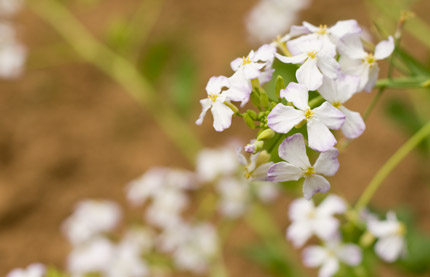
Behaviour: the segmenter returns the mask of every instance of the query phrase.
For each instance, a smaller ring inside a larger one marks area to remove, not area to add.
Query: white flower
[[[335,240],[327,242],[324,247],[320,246],[309,246],[303,250],[303,261],[306,266],[311,267],[321,267],[318,276],[321,277],[330,277],[334,275],[339,269],[339,261],[351,266],[355,266],[361,263],[362,257],[361,249],[353,243],[342,244]]]
[[[42,277],[45,275],[46,269],[44,265],[39,263],[35,263],[30,265],[25,269],[14,269],[8,273],[7,277]]]
[[[26,60],[27,52],[25,48],[21,43],[16,40],[15,36],[15,31],[12,26],[6,23],[0,23],[0,78],[11,79],[19,77],[22,73],[24,64]]]
[[[224,104],[225,101],[229,101],[226,94],[222,92],[230,87],[230,83],[227,77],[221,76],[216,77],[211,77],[207,85],[206,89],[208,96],[207,98],[200,100],[202,107],[202,111],[199,117],[196,122],[197,125],[201,125],[206,114],[209,109],[210,109],[214,119],[213,126],[215,130],[219,132],[230,127],[231,123],[232,117],[234,113],[228,106]]]
[[[310,200],[315,193],[319,192],[326,193],[330,188],[329,182],[321,175],[332,176],[336,173],[339,167],[339,163],[337,159],[338,153],[337,149],[332,149],[322,153],[320,155],[312,167],[306,154],[306,149],[303,136],[299,133],[285,139],[278,148],[279,157],[287,162],[278,162],[270,167],[268,173],[268,180],[277,182],[292,181],[296,181],[302,178],[305,178],[303,185],[303,193],[305,198]]]
[[[75,245],[84,243],[100,233],[107,232],[113,229],[118,223],[121,217],[121,212],[119,207],[116,203],[109,201],[86,200],[78,203],[74,212],[64,223],[62,226],[63,231],[70,242]]]
[[[240,216],[245,212],[247,207],[250,200],[249,183],[244,180],[239,180],[235,178],[228,177],[220,180],[217,184],[217,190],[220,195],[220,199],[218,202],[218,206],[221,214],[227,217],[232,218],[236,218]]]
[[[270,113],[267,118],[269,127],[276,132],[281,133],[287,133],[296,125],[305,120],[307,121],[307,126],[309,147],[315,150],[322,152],[326,151],[335,145],[337,141],[329,129],[340,129],[345,120],[345,115],[337,109],[327,102],[316,108],[311,110],[308,104],[308,92],[305,86],[295,83],[289,83],[286,89],[281,90],[281,97],[283,97],[290,102],[292,102],[299,110],[281,103],[277,104]]]
[[[289,217],[292,223],[287,230],[287,238],[292,241],[295,247],[301,247],[314,234],[323,240],[330,240],[337,236],[338,232],[339,222],[334,216],[334,214],[341,214],[345,212],[347,207],[345,201],[339,197],[334,195],[330,195],[317,207],[315,207],[314,203],[303,198],[295,200],[291,203],[289,211]]]
[[[375,245],[375,251],[380,258],[387,262],[393,262],[401,256],[406,254],[406,242],[404,236],[406,232],[406,228],[405,225],[397,220],[395,213],[391,211],[387,213],[387,220],[383,221],[372,219],[368,221],[367,225],[369,232],[379,239]]]
[[[306,29],[308,34],[303,36],[307,38],[321,40],[324,48],[331,48],[334,52],[336,49],[336,45],[339,39],[345,36],[352,35],[357,35],[361,33],[361,29],[358,24],[355,20],[346,20],[344,21],[339,21],[333,26],[329,28],[325,25],[321,25],[318,27],[311,24],[307,22],[303,22],[303,25]]]
[[[237,160],[235,151],[227,147],[215,149],[204,149],[198,154],[197,161],[197,174],[199,178],[202,182],[210,182],[221,176],[227,176],[233,174],[237,169],[239,164]]]
[[[348,138],[352,139],[356,138],[362,134],[365,129],[365,124],[362,118],[358,112],[353,112],[346,108],[343,104],[351,98],[358,90],[360,79],[356,76],[340,74],[336,80],[325,78],[323,84],[319,89],[320,95],[336,108],[338,109],[346,116],[345,121],[341,128],[342,133]]]
[[[133,244],[127,241],[123,242],[121,241],[119,245],[115,249],[114,253],[113,253],[111,262],[109,264],[106,269],[106,273],[102,276],[111,277],[125,276],[130,277],[140,277],[149,276],[149,272],[148,267],[146,263],[142,258],[140,249]]]
[[[342,72],[348,74],[360,76],[360,82],[359,89],[360,91],[364,89],[369,92],[371,91],[375,84],[378,76],[379,68],[376,60],[381,60],[386,58],[391,55],[395,47],[393,38],[389,35],[388,39],[377,44],[374,53],[369,53],[363,50],[363,46],[359,36],[355,35],[350,35],[339,40],[338,49],[341,54],[340,63]]]
[[[0,0],[0,16],[11,16],[15,14],[22,8],[24,1],[22,0]]]
[[[321,85],[323,81],[323,76],[332,79],[336,78],[340,69],[340,67],[334,57],[336,53],[332,48],[326,48],[321,40],[303,37],[301,37],[287,42],[287,46],[293,57],[286,57],[276,53],[276,57],[280,60],[285,63],[302,64],[296,72],[296,77],[299,83],[305,85],[310,90],[317,90]]]

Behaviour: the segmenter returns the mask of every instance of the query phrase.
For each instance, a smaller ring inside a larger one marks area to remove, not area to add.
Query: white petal
[[[352,59],[364,59],[367,55],[367,54],[364,50],[359,35],[349,35],[344,37],[338,41],[338,49],[339,53],[343,56],[346,56]]]
[[[310,32],[309,29],[304,26],[300,26],[294,25],[290,28],[290,34],[289,32],[290,37],[296,37],[304,34],[308,34]]]
[[[288,41],[286,45],[290,52],[291,52],[292,56],[296,56],[301,54],[303,53],[307,55],[308,52],[316,51],[320,51],[323,45],[321,40],[317,39],[316,35],[311,34],[310,35],[304,36]]]
[[[318,60],[317,64],[319,69],[323,75],[331,79],[333,79],[337,78],[339,70],[340,70],[340,66],[334,58],[329,56],[325,56],[319,55],[317,60]]]
[[[313,201],[311,199],[310,201],[303,198],[300,198],[295,200],[290,204],[289,211],[289,218],[293,221],[304,220],[302,219],[307,218],[310,213],[314,212],[315,208]]]
[[[278,162],[280,163],[276,163],[269,168],[267,175],[267,179],[272,182],[296,181],[303,177],[303,170],[295,166],[285,162]]]
[[[304,23],[302,23],[304,27],[305,27],[311,32],[316,32],[320,29],[319,28],[305,21],[302,22]]]
[[[237,58],[230,63],[232,64],[230,64],[233,71],[238,71],[238,70],[243,63],[243,59],[241,58]]]
[[[315,174],[316,175],[310,176],[305,178],[305,180],[303,184],[303,193],[305,198],[309,200],[311,199],[314,194],[319,192],[324,193],[328,192],[330,188],[330,185],[328,181],[323,177],[319,175]]]
[[[306,60],[307,56],[306,54],[300,54],[295,56],[289,57],[284,56],[277,53],[275,55],[281,62],[285,63],[300,64],[304,62]]]
[[[201,125],[206,114],[209,109],[211,108],[212,104],[212,100],[207,98],[200,100],[200,101],[202,107],[202,111],[199,117],[196,121],[195,123],[198,125]]]
[[[318,277],[330,277],[334,275],[339,269],[339,263],[337,259],[335,258],[329,258],[329,259],[325,261],[319,272],[319,273]]]
[[[350,99],[355,93],[359,91],[360,78],[358,76],[350,75],[345,74],[341,73],[336,80],[338,99],[336,100],[343,104],[344,103]]]
[[[330,34],[336,37],[337,38],[342,38],[343,36],[356,34],[360,34],[362,30],[361,29],[358,24],[356,20],[345,20],[343,21],[338,21],[335,25],[330,28]]]
[[[375,220],[370,220],[367,225],[368,230],[376,237],[387,237],[396,234],[396,233],[400,226],[399,227],[399,222],[395,221],[391,221],[387,220],[383,221]]]
[[[222,103],[221,103],[217,101],[213,105],[211,109],[212,114],[214,119],[213,126],[216,131],[220,132],[230,127],[231,123],[232,117],[234,113],[231,109]]]
[[[293,103],[295,107],[299,108],[297,109],[305,110],[309,108],[308,103],[308,92],[307,88],[303,85],[297,83],[291,82],[290,82],[286,88],[281,90],[280,95],[280,96],[284,98],[288,101]]]
[[[329,103],[325,101],[322,105],[312,110],[314,113],[313,118],[318,119],[318,121],[322,123],[328,127],[328,128],[333,129],[335,130],[340,129],[344,122],[346,117],[342,112],[335,108]]]
[[[365,129],[365,124],[360,114],[361,113],[351,111],[342,105],[339,109],[346,117],[345,121],[341,128],[342,132],[345,136],[346,137],[351,139],[359,137],[364,131]]]
[[[382,41],[380,42],[376,45],[374,55],[375,59],[380,60],[384,59],[391,55],[394,50],[395,47],[393,37],[389,35],[388,40]]]
[[[308,58],[304,63],[296,72],[296,77],[299,83],[303,84],[304,85],[309,89],[307,90],[317,90],[321,85],[323,80],[323,76],[322,74],[317,67],[317,59]]]
[[[334,195],[330,195],[318,206],[317,211],[318,216],[331,216],[334,214],[340,214],[345,212],[347,208],[347,205],[345,201],[341,197]]]
[[[338,150],[334,148],[320,154],[317,160],[314,165],[314,169],[316,173],[321,174],[327,176],[332,176],[337,172],[339,167],[339,163],[337,158],[338,154]]]
[[[325,77],[323,79],[323,83],[321,87],[318,90],[320,94],[323,98],[331,103],[338,101],[339,101],[338,98],[337,84],[336,84],[335,80]]]
[[[249,98],[252,88],[251,82],[247,79],[245,77],[242,71],[237,71],[229,78],[230,88],[223,92],[223,95],[225,95],[227,100],[234,101],[238,101],[247,102]]]
[[[273,61],[275,53],[276,53],[276,47],[273,46],[269,44],[264,44],[266,45],[262,45],[256,52],[253,60],[256,62],[258,61],[269,62]]]
[[[333,147],[337,142],[334,136],[327,127],[327,126],[316,120],[308,121],[307,127],[308,135],[308,143],[309,147],[315,150],[322,152],[326,151]]]
[[[397,236],[392,236],[384,238],[383,238],[378,241],[375,246],[375,251],[380,258],[387,262],[393,262],[398,259],[403,252],[404,250],[405,243],[403,237]]]
[[[287,239],[291,241],[296,248],[301,247],[304,245],[307,240],[311,237],[313,233],[312,232],[311,226],[304,221],[298,221],[292,223],[287,230],[287,234],[286,235]],[[310,201],[304,200],[308,202]]]
[[[268,122],[267,123],[270,128],[276,132],[281,133],[288,133],[295,125],[299,123],[304,119],[305,119],[304,115],[302,111],[297,110],[290,106],[286,106],[280,103],[270,112],[267,118]]]
[[[326,249],[320,246],[308,246],[310,247],[306,247],[303,251],[303,262],[306,266],[311,267],[316,267],[321,266],[328,257]]]
[[[219,94],[223,88],[228,88],[230,85],[229,79],[227,77],[223,76],[215,76],[217,77],[212,77],[210,78],[206,87],[206,90],[208,94]]]
[[[306,153],[306,148],[303,135],[299,133],[286,138],[281,144],[278,149],[279,157],[291,164],[295,166],[304,170],[311,166],[308,157]]]
[[[252,62],[243,66],[243,70],[245,77],[249,80],[254,79],[259,77],[261,73],[260,70],[263,66],[264,68],[264,64],[260,64]]]
[[[348,243],[343,246],[338,253],[337,253],[340,260],[349,265],[354,266],[355,266],[361,263],[362,259],[362,254],[361,250],[357,245],[350,243]]]
[[[373,67],[369,68],[368,73],[368,80],[364,87],[364,90],[368,91],[366,92],[371,92],[371,91],[375,85],[378,77],[379,69],[378,65],[376,63]]]
[[[320,218],[318,217],[314,220],[313,225],[313,231],[314,229],[316,235],[321,239],[326,241],[333,240],[337,235],[338,228],[339,226],[339,222],[336,218],[332,217],[326,217]]]
[[[267,68],[262,72],[258,78],[260,85],[262,85],[268,82],[272,79],[272,76],[275,70],[276,69],[271,68]]]

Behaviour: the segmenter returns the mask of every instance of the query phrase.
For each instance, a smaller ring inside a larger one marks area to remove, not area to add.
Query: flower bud
[[[258,141],[270,139],[274,137],[275,133],[272,129],[267,129],[263,131],[258,135],[257,139]]]

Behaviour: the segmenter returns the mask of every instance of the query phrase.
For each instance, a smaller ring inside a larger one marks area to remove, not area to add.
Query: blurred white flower
[[[217,184],[217,190],[220,196],[220,198],[218,202],[218,206],[221,214],[227,217],[232,218],[236,218],[240,216],[245,212],[250,200],[250,185],[248,181],[230,177],[227,177],[220,180]]]
[[[321,277],[330,277],[334,275],[339,269],[339,263],[340,261],[350,266],[355,266],[361,263],[362,257],[361,249],[356,245],[351,243],[343,244],[336,240],[326,242],[326,246],[312,246],[306,247],[303,251],[303,261],[306,266],[311,267],[321,267],[318,276]]]
[[[24,0],[0,0],[0,16],[7,17],[15,15],[22,7],[24,3]]]
[[[402,256],[406,255],[406,242],[404,237],[406,233],[406,228],[404,224],[398,221],[396,216],[394,212],[391,211],[387,213],[387,219],[383,221],[378,220],[374,218],[370,218],[367,223],[367,227],[369,232],[379,239],[375,245],[375,251],[380,258],[387,262],[393,262]]]
[[[334,136],[329,129],[339,130],[345,122],[345,115],[331,104],[326,101],[318,107],[311,110],[308,103],[308,89],[303,85],[291,82],[286,89],[281,90],[281,97],[285,98],[287,101],[292,102],[297,109],[291,106],[287,106],[281,103],[277,104],[270,113],[267,118],[267,123],[270,128],[276,132],[286,134],[299,123],[306,121],[307,127],[309,148],[322,152],[326,151],[332,148],[337,142]]]
[[[7,277],[42,277],[44,276],[46,271],[46,267],[42,264],[36,263],[29,265],[26,269],[22,269],[18,268],[14,269],[8,273]]]
[[[297,199],[291,203],[289,211],[289,217],[292,223],[287,230],[287,238],[292,241],[295,247],[301,247],[314,234],[324,240],[330,240],[337,236],[338,232],[339,222],[334,216],[336,214],[341,214],[345,212],[347,207],[345,201],[339,197],[334,195],[330,195],[317,207],[315,207],[314,203],[303,198]]]
[[[232,149],[228,147],[222,147],[224,148],[212,149],[203,149],[199,154],[197,158],[197,174],[199,178],[202,182],[210,182],[221,176],[227,176],[231,175],[236,172],[239,165],[236,156],[236,152]]]
[[[118,223],[121,217],[121,212],[119,206],[115,203],[110,201],[86,200],[78,203],[72,215],[63,223],[62,228],[63,231],[70,242],[75,245],[84,243],[100,233],[111,231]]]
[[[0,78],[9,79],[17,78],[21,75],[26,60],[27,52],[25,48],[21,43],[16,40],[16,36],[15,31],[12,25],[5,23],[0,23]]]

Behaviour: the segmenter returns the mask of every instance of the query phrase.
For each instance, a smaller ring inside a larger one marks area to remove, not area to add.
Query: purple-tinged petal
[[[264,66],[264,64],[262,64],[251,62],[251,63],[244,65],[243,66],[243,72],[245,77],[249,80],[257,78],[261,75],[260,68],[261,70]]]
[[[364,51],[360,36],[358,35],[348,35],[337,41],[337,45],[339,53],[343,56],[347,56],[351,59],[364,59],[367,55],[368,54]]]
[[[260,85],[262,85],[268,82],[272,79],[272,76],[275,70],[276,69],[271,68],[267,68],[262,72],[258,78]]]
[[[308,90],[317,90],[322,84],[323,79],[323,75],[319,70],[317,66],[317,59],[315,58],[308,58],[303,64],[296,72],[296,77],[299,83],[304,85],[306,86]]]
[[[311,166],[308,157],[306,153],[306,148],[303,135],[299,133],[286,138],[281,144],[278,149],[279,157],[291,164],[305,171]]]
[[[330,185],[328,181],[323,177],[319,175],[316,174],[311,176],[305,177],[305,180],[303,184],[303,191],[304,197],[308,200],[310,200],[315,193],[325,193],[329,191],[330,187]]]
[[[345,123],[342,125],[341,130],[345,137],[352,139],[359,137],[364,131],[365,129],[365,124],[360,114],[361,113],[351,111],[342,105],[339,109],[346,116]]]
[[[321,174],[327,176],[332,176],[337,172],[339,167],[339,163],[337,158],[338,154],[338,150],[334,148],[320,154],[317,160],[314,165],[314,169],[316,173]]]
[[[378,78],[379,68],[377,64],[376,64],[369,68],[368,73],[368,82],[365,84],[364,89],[365,91],[370,92],[374,87]]]
[[[277,53],[275,55],[281,62],[285,63],[300,64],[304,62],[306,60],[307,56],[306,54],[300,54],[295,56],[289,57],[284,56]]]
[[[337,253],[340,260],[347,264],[351,266],[355,266],[361,263],[362,259],[362,255],[361,250],[357,245],[351,243],[347,243],[349,244],[346,244],[340,249],[338,253]]]
[[[267,173],[267,180],[273,182],[298,181],[301,177],[303,177],[303,170],[293,165],[289,164],[285,162],[280,162],[275,164],[270,167]]]
[[[336,130],[341,128],[341,127],[344,123],[346,117],[342,112],[337,109],[331,104],[325,101],[322,105],[312,110],[314,113],[313,118],[314,118],[321,123],[327,126],[328,128]]]
[[[362,31],[356,20],[345,20],[343,21],[338,21],[335,25],[330,28],[330,34],[336,37],[337,38],[341,38],[348,35],[357,35],[361,33]]]
[[[337,258],[332,257],[330,258],[324,262],[323,266],[320,268],[318,277],[332,277],[339,269],[339,263],[337,259]]]
[[[337,79],[336,78],[337,92],[337,98],[339,99],[335,100],[339,102],[342,104],[349,100],[352,96],[353,95],[359,91],[360,78],[357,76],[340,73]]]
[[[340,66],[337,61],[333,58],[329,56],[324,56],[320,55],[322,56],[318,56],[317,63],[317,65],[322,74],[328,78],[333,79],[337,78],[338,74],[340,70]]]
[[[302,23],[304,27],[305,27],[311,32],[316,32],[320,29],[319,28],[313,25],[312,24],[305,21],[302,22],[304,23]]]
[[[308,141],[309,147],[315,150],[320,152],[324,152],[328,150],[334,146],[337,142],[334,136],[330,131],[326,125],[316,120],[311,120],[313,121],[308,121],[307,127],[308,135]]]
[[[303,112],[295,109],[290,106],[286,106],[280,103],[270,112],[267,118],[269,127],[276,132],[281,133],[288,133],[294,126],[302,121],[305,117]]]
[[[218,102],[213,103],[213,105],[211,109],[212,114],[214,119],[213,126],[216,131],[220,132],[230,127],[231,123],[232,117],[234,113],[231,109],[222,103]]]
[[[308,246],[310,247],[306,247],[303,251],[303,262],[306,266],[311,267],[316,267],[321,266],[328,257],[326,249],[320,246]]]
[[[376,243],[375,247],[375,251],[380,258],[387,262],[393,262],[399,258],[404,251],[405,246],[405,242],[403,237],[399,236],[388,236],[390,237],[385,237],[381,239]]]
[[[308,103],[308,91],[306,87],[304,85],[292,82],[290,82],[286,88],[281,90],[280,95],[280,96],[284,98],[288,101],[293,103],[295,107],[303,111],[309,108]]]
[[[377,44],[375,48],[374,56],[376,60],[381,60],[386,58],[391,55],[394,50],[395,47],[393,37],[389,35],[388,40],[382,41]]]
[[[305,243],[312,235],[312,227],[305,221],[298,221],[294,222],[288,227],[286,235],[287,239],[291,241],[296,248],[302,247]]]

